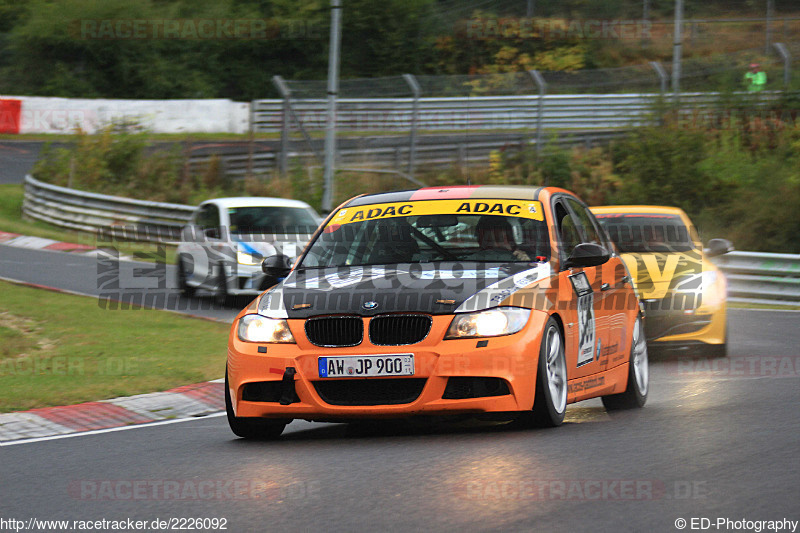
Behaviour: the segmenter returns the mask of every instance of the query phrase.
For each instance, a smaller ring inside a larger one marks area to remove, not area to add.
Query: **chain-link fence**
[[[696,115],[696,110],[712,109],[734,99],[751,97],[745,75],[755,62],[766,75],[766,83],[758,88],[761,101],[790,102],[799,81],[800,43],[774,43],[766,54],[760,46],[732,53],[688,58],[682,62],[678,99],[672,91],[672,64],[665,61],[613,68],[566,71],[537,71],[463,75],[404,75],[367,79],[342,79],[337,96],[337,169],[389,173],[419,184],[415,176],[418,167],[488,165],[490,152],[533,146],[538,151],[548,142],[591,144],[607,140],[637,125],[654,123],[662,117],[663,105],[680,105],[685,115]],[[276,76],[273,81],[282,98],[252,102],[252,128],[255,133],[280,133],[280,141],[262,141],[257,152],[229,158],[221,166],[238,175],[266,174],[276,170],[283,175],[296,165],[311,173],[323,168],[323,135],[326,125],[327,81],[285,80]]]

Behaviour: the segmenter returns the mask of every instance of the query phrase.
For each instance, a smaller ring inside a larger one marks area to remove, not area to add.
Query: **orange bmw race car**
[[[628,271],[587,206],[571,192],[555,188],[495,186],[457,186],[359,196],[340,205],[321,226],[293,268],[282,255],[264,260],[265,274],[285,278],[236,316],[229,339],[225,389],[228,420],[235,435],[247,438],[276,438],[290,420],[331,421],[452,414],[514,413],[520,422],[544,426],[560,426],[568,403],[600,396],[608,409],[642,407],[647,399],[649,379],[648,360],[639,304]]]

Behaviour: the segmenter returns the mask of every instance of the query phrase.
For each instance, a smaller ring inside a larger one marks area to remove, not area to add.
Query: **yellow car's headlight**
[[[530,315],[530,309],[504,307],[499,307],[479,312],[455,315],[444,338],[448,339],[478,337],[487,337],[507,335],[520,331],[526,324]]]
[[[239,322],[237,331],[239,339],[245,342],[274,343],[289,343],[294,344],[295,340],[289,328],[288,323],[285,319],[275,319],[256,314],[250,314],[242,317]]]
[[[695,294],[697,298],[697,303],[702,305],[702,307],[715,306],[720,304],[726,300],[727,285],[725,277],[717,271],[711,270],[688,276],[679,282],[675,287],[675,292],[687,294]]]

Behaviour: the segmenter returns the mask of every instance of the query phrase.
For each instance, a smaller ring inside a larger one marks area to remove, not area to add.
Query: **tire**
[[[285,428],[287,422],[281,420],[277,421],[259,418],[250,418],[236,417],[233,410],[232,405],[229,388],[227,371],[226,369],[225,382],[225,402],[227,418],[230,428],[234,434],[242,438],[254,440],[273,440],[278,438]]]
[[[601,397],[607,411],[638,408],[645,406],[649,390],[649,363],[647,349],[647,344],[643,330],[641,317],[637,316],[632,335],[631,350],[626,390],[621,393]]]
[[[233,304],[233,299],[229,294],[227,288],[227,281],[224,268],[221,263],[218,267],[218,272],[216,278],[214,292],[214,300],[217,305],[221,307],[229,307]]]
[[[196,289],[187,283],[186,268],[186,262],[182,255],[178,259],[176,267],[177,271],[177,282],[179,290],[184,297],[191,298],[195,293]]]
[[[707,344],[702,347],[701,351],[702,355],[713,358],[722,358],[727,357],[728,353],[727,346],[728,348],[728,333],[727,320],[725,324],[725,329],[724,342],[721,344]]]
[[[727,357],[727,342],[722,344],[708,344],[702,348],[702,354],[708,357],[715,358],[722,358]]]
[[[562,424],[565,416],[567,401],[567,369],[564,349],[563,334],[556,320],[550,316],[545,326],[539,353],[535,396],[532,412],[523,413],[517,420],[513,427],[521,426],[528,427],[555,427]]]

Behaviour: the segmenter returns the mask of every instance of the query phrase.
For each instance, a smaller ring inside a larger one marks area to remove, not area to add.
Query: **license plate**
[[[347,377],[370,377],[393,376],[409,376],[414,375],[414,354],[393,354],[389,355],[352,356],[334,357],[318,357],[319,378]]]

